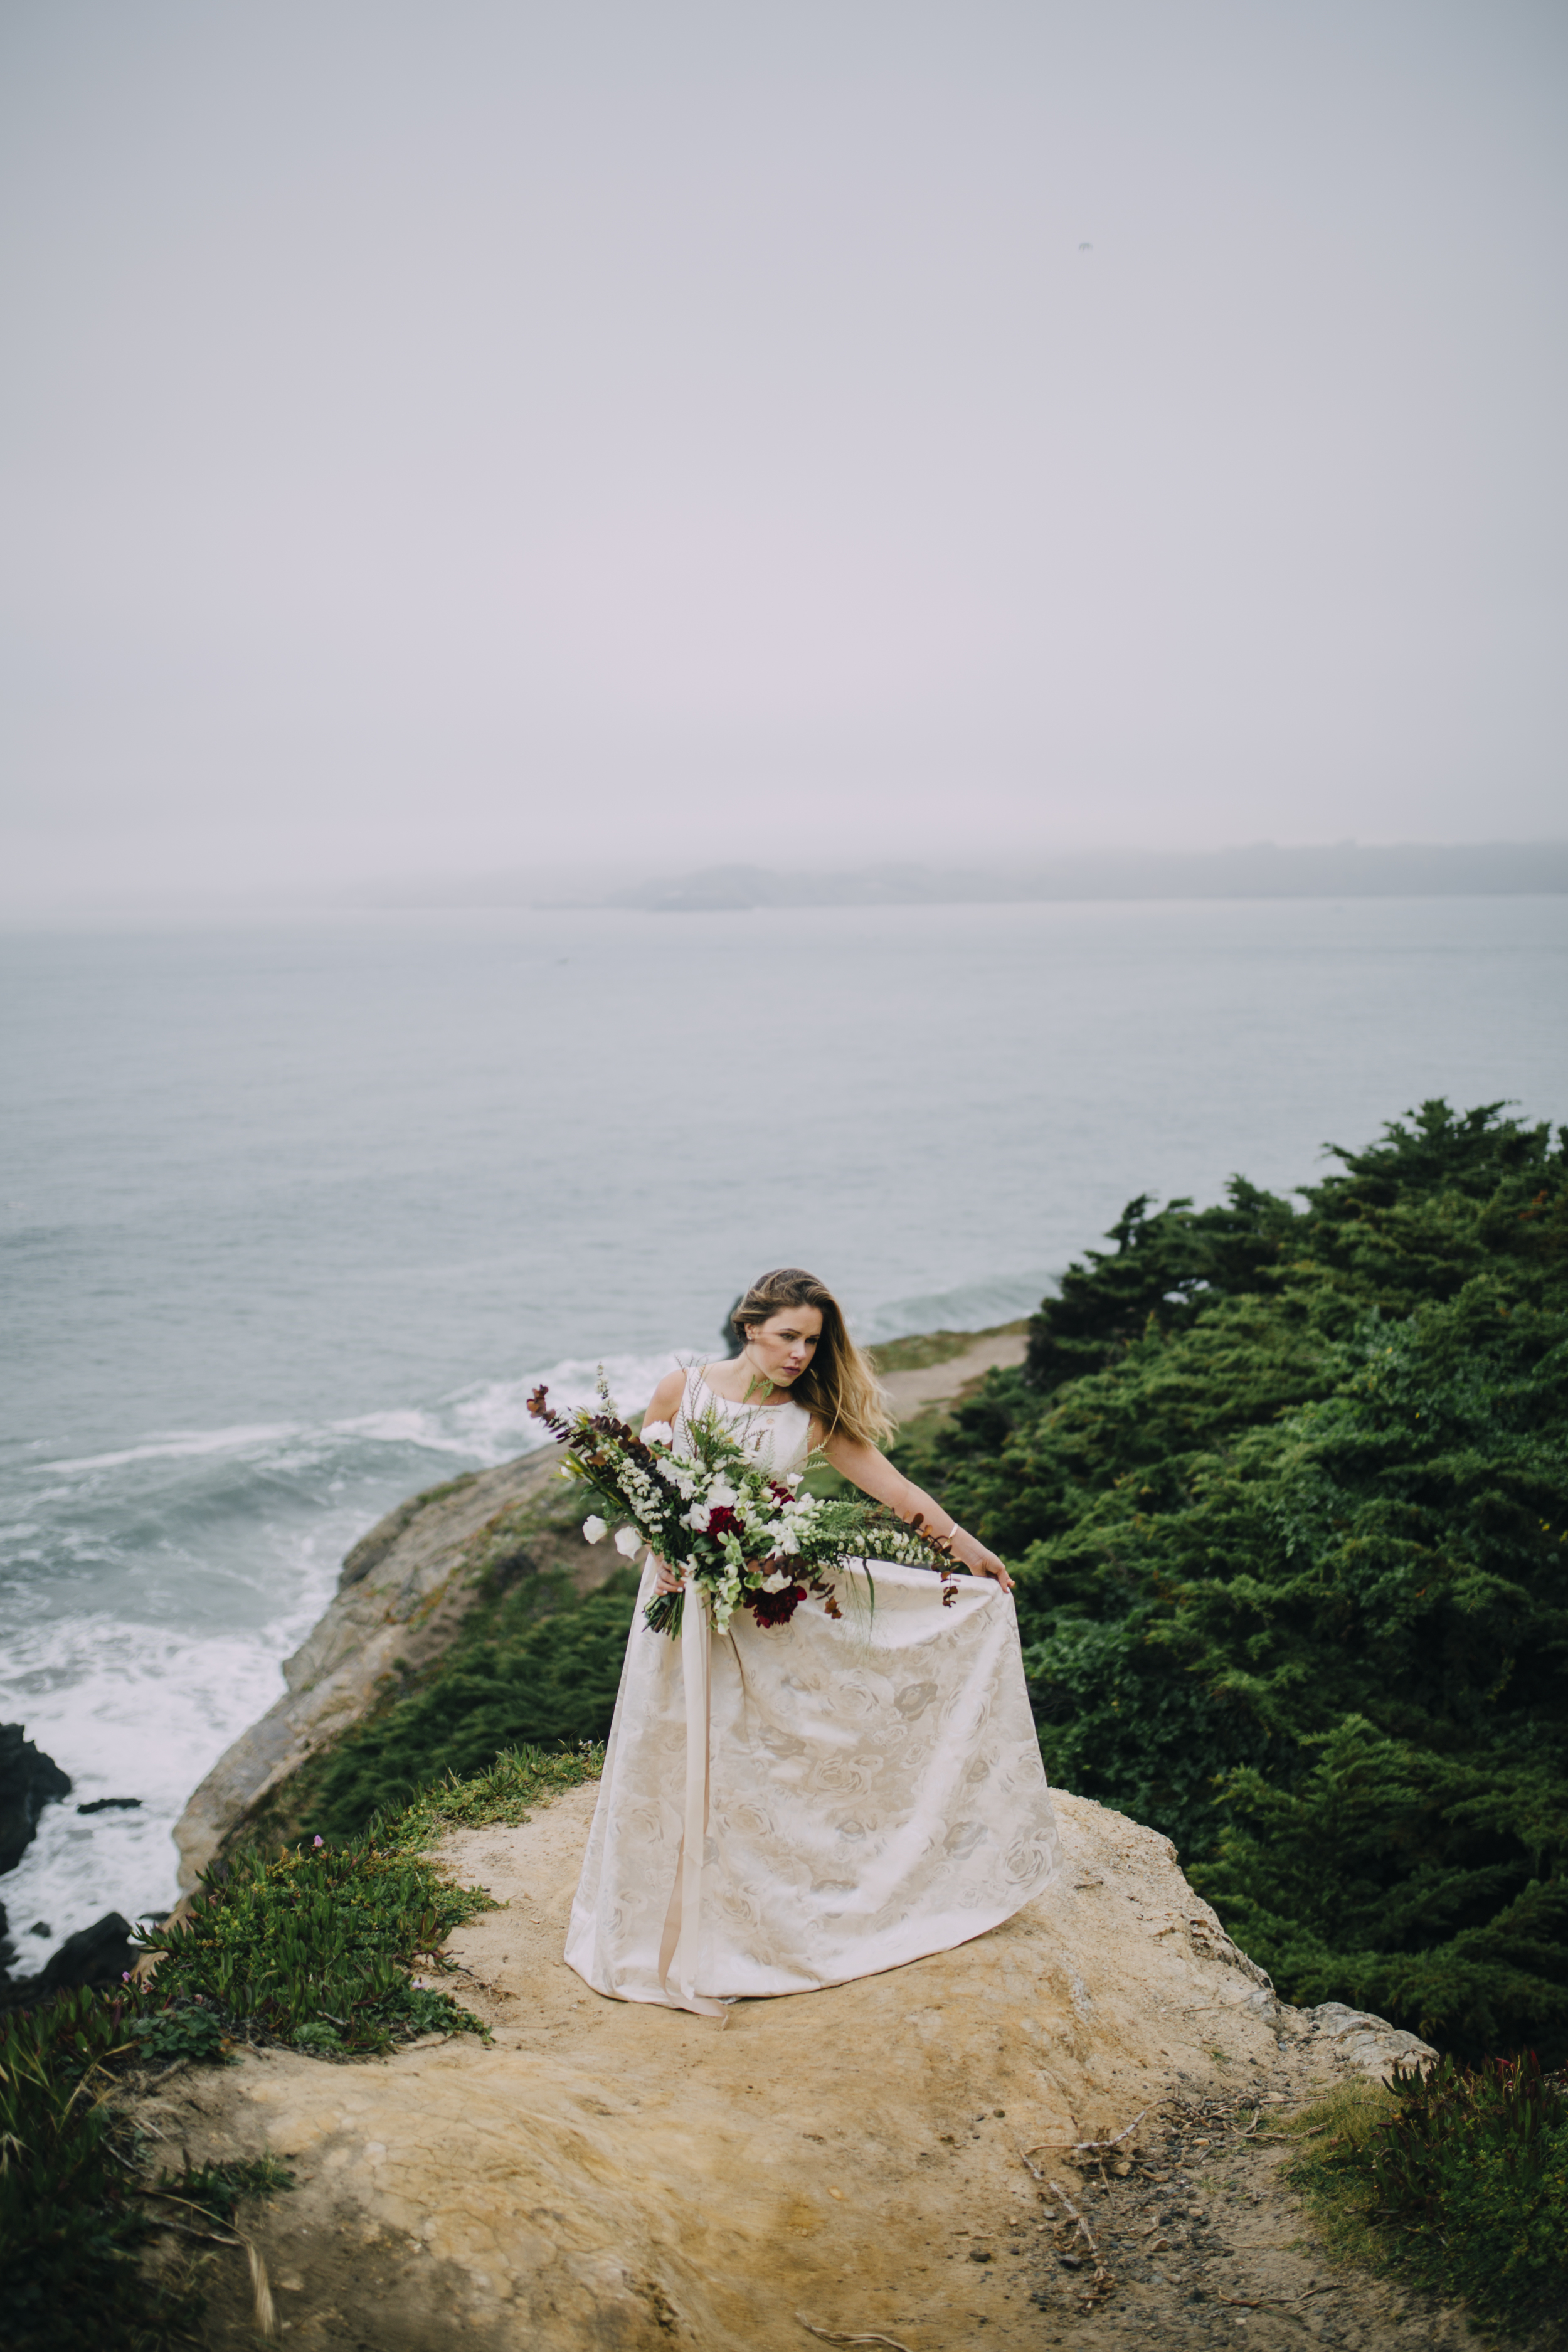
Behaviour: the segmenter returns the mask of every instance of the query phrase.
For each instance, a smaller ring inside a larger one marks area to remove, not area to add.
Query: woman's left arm
[[[925,1528],[950,1543],[953,1555],[974,1574],[994,1578],[1005,1592],[1013,1591],[1013,1582],[1001,1559],[953,1521],[950,1513],[900,1472],[870,1444],[838,1435],[825,1442],[821,1449],[830,1465],[845,1477],[908,1522],[920,1516]]]

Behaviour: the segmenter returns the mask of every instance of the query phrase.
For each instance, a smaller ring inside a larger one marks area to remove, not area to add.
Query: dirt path
[[[972,1348],[935,1364],[882,1373],[879,1381],[894,1416],[902,1423],[937,1404],[949,1402],[958,1398],[965,1388],[994,1368],[1012,1368],[1025,1361],[1028,1336],[1026,1330],[1005,1330],[979,1336]]]
[[[1080,1799],[1059,1800],[1068,1866],[1058,1885],[994,1935],[887,1975],[801,1997],[737,2004],[728,2027],[595,1997],[563,1964],[562,1936],[595,1791],[576,1790],[522,1827],[464,1832],[442,1849],[447,1865],[503,1903],[453,1939],[468,2000],[494,2026],[489,2046],[463,2037],[364,2064],[331,2065],[284,2052],[170,2083],[148,2120],[194,2157],[268,2149],[295,2164],[299,2187],[271,2200],[253,2223],[276,2287],[287,2345],[426,2352],[458,2338],[502,2352],[637,2352],[682,2345],[710,2352],[803,2352],[821,2336],[880,2334],[912,2351],[1188,2342],[1423,2347],[1461,2341],[1461,2325],[1327,2270],[1277,2178],[1282,2149],[1268,2126],[1354,2063],[1388,2056],[1386,2036],[1332,2037],[1337,2018],[1282,2011],[1181,1877],[1167,1841]],[[220,2352],[254,2343],[242,2272],[222,2257],[207,2339]],[[1121,2130],[1149,2107],[1126,2177],[1068,2170],[1063,2144]]]

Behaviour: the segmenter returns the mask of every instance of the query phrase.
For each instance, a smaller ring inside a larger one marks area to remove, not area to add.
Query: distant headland
[[[1347,842],[1322,847],[1280,847],[1268,844],[1204,853],[1085,852],[1001,871],[890,863],[844,872],[781,872],[748,865],[721,866],[649,881],[616,894],[607,903],[647,911],[720,911],[776,907],[1025,903],[1056,901],[1497,895],[1568,891],[1568,844],[1364,846]]]
[[[434,880],[374,895],[376,904],[425,907],[458,906],[607,907],[635,912],[731,912],[767,908],[1065,902],[1506,896],[1568,893],[1568,841],[1532,843],[1279,845],[1267,842],[1212,851],[1175,852],[1111,849],[1003,860],[970,867],[947,862],[887,862],[840,870],[783,870],[737,861],[590,891],[551,886],[537,873],[517,872]]]

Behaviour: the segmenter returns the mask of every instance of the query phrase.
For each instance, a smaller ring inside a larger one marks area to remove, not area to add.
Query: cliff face
[[[359,1722],[404,1668],[424,1666],[447,1646],[463,1617],[488,1583],[564,1567],[584,1591],[620,1565],[618,1556],[587,1549],[577,1532],[584,1505],[554,1477],[558,1458],[552,1448],[438,1486],[395,1507],[356,1545],[344,1560],[335,1598],[300,1647],[284,1663],[285,1695],[228,1748],[194,1793],[175,1830],[182,1892],[188,1895],[225,1843],[304,1762]]]

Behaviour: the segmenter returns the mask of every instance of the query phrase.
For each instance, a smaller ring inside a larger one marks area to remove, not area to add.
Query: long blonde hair
[[[840,1434],[874,1446],[893,1437],[896,1426],[887,1412],[872,1365],[850,1336],[839,1303],[823,1283],[801,1268],[781,1268],[763,1275],[747,1289],[731,1312],[731,1323],[742,1344],[749,1327],[763,1324],[788,1307],[815,1307],[822,1316],[821,1334],[812,1363],[792,1385],[789,1394],[807,1408],[823,1425],[826,1438]]]

